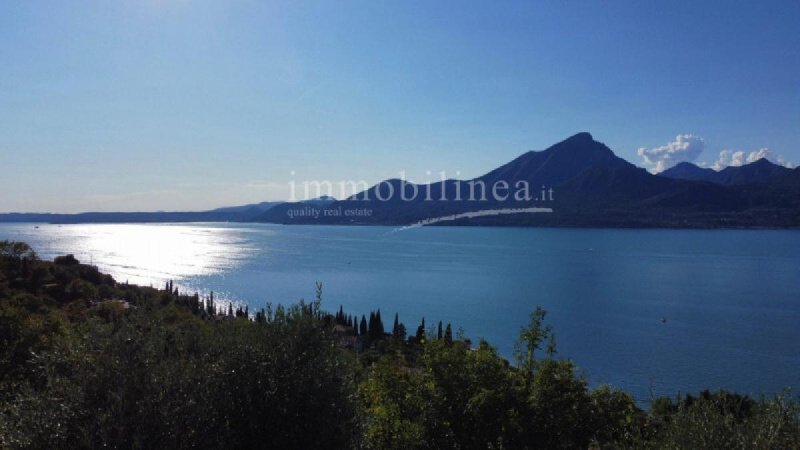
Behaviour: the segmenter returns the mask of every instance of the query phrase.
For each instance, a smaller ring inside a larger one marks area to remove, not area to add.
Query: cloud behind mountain
[[[637,154],[643,158],[643,163],[651,173],[659,173],[676,165],[682,162],[694,162],[703,151],[705,147],[705,142],[703,138],[692,134],[678,134],[674,140],[664,145],[658,147],[650,148],[643,147],[638,149]]]

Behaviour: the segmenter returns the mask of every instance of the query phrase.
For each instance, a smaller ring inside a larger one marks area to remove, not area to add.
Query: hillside
[[[472,343],[448,325],[407,327],[395,317],[394,326],[385,328],[379,310],[360,317],[340,309],[336,315],[323,311],[320,285],[316,301],[286,307],[279,305],[251,312],[197,294],[181,293],[169,282],[162,290],[123,284],[68,255],[44,262],[24,243],[0,241],[0,448],[381,448],[490,448],[501,442],[503,448],[704,448],[711,441],[723,448],[797,448],[800,443],[800,412],[796,401],[785,397],[758,400],[722,391],[653,399],[649,410],[639,409],[631,395],[607,386],[591,389],[572,361],[556,358],[554,337],[543,310],[536,308],[520,334],[515,364],[511,366],[487,341]]]

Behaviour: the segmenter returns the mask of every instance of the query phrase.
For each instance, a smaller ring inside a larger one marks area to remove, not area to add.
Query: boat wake
[[[424,219],[412,224],[397,228],[393,231],[401,231],[446,222],[467,218],[485,217],[492,216],[515,214],[534,213],[553,213],[553,208],[530,207],[528,208],[517,208],[491,209],[467,212],[450,215]]]

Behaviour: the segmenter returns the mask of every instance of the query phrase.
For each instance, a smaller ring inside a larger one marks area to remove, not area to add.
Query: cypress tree
[[[382,322],[380,310],[378,308],[376,315],[376,324],[377,328],[376,335],[378,339],[382,338],[384,335],[385,330]]]
[[[416,338],[418,342],[423,343],[424,343],[425,339],[425,320],[423,316],[421,323],[418,327],[416,333]]]
[[[359,333],[362,336],[367,336],[368,334],[368,325],[366,319],[366,318],[363,314],[361,319]]]
[[[396,314],[392,334],[393,338],[400,342],[404,342],[406,338],[406,329],[403,324],[399,322],[399,317],[397,313]]]
[[[438,340],[442,340],[443,338],[443,331],[442,327],[442,323],[441,319],[438,323],[438,334],[437,336]]]
[[[214,316],[216,311],[216,309],[214,303],[214,299],[213,290],[210,294],[210,296],[207,300],[206,305],[206,311],[209,316]]]
[[[370,339],[374,339],[375,335],[376,328],[375,313],[371,311],[370,314],[368,324],[368,334],[370,338]]]
[[[445,330],[444,339],[445,345],[451,345],[453,341],[451,324],[449,323],[448,323]]]

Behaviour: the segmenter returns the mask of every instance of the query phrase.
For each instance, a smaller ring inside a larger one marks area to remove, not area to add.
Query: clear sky
[[[3,1],[0,9],[0,211],[191,210],[287,198],[289,180],[325,179],[378,181],[404,172],[414,181],[424,181],[429,170],[463,178],[477,176],[530,149],[542,149],[577,132],[588,131],[622,157],[652,170],[682,159],[720,166],[759,151],[783,162],[800,162],[800,2],[705,1],[484,1],[313,2],[152,0],[98,1]]]

